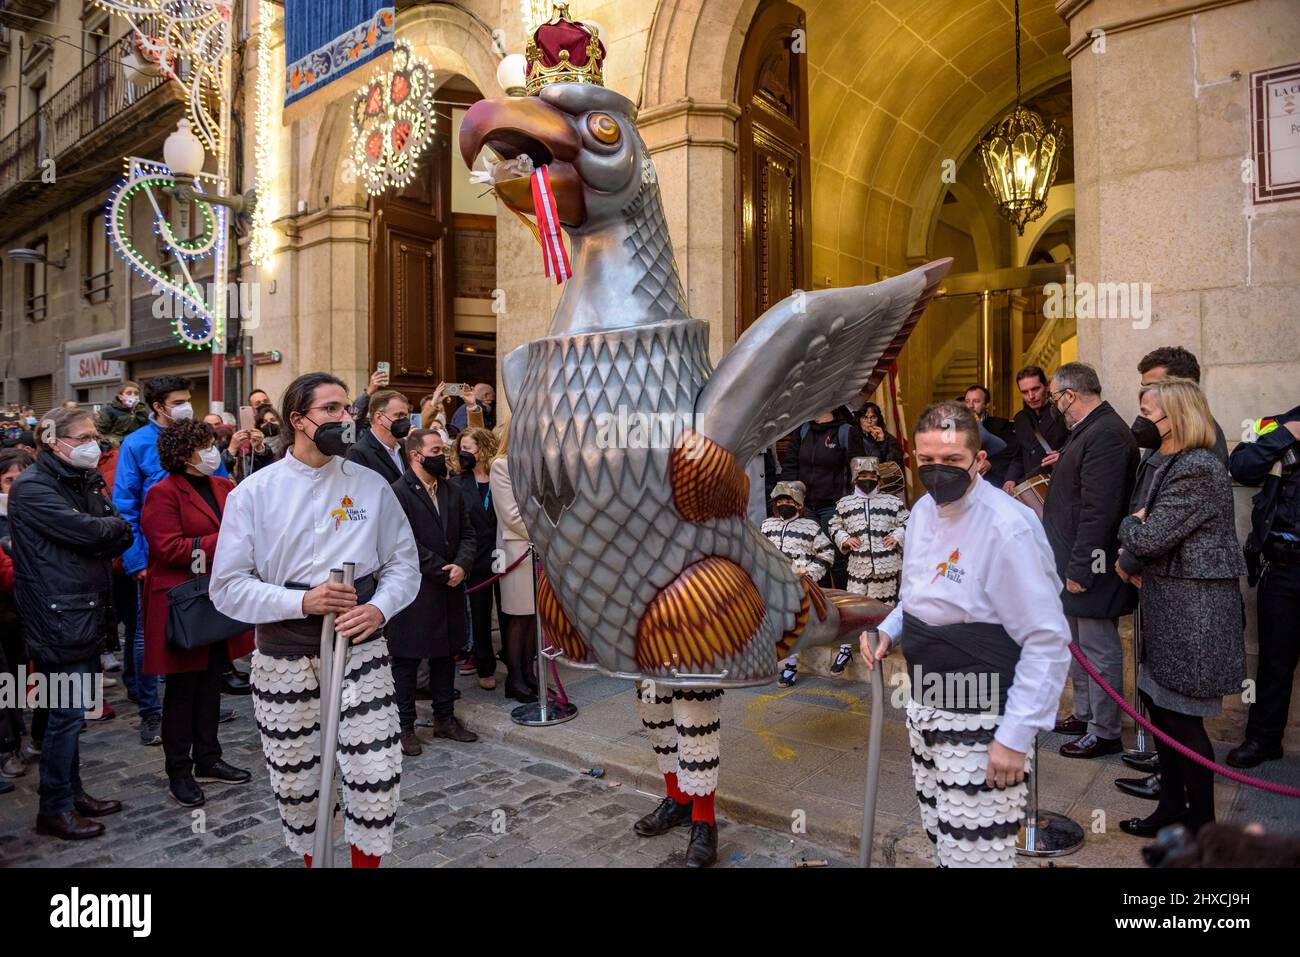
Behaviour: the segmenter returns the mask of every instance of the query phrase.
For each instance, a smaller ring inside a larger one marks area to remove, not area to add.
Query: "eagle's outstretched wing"
[[[701,391],[696,404],[695,429],[730,450],[741,463],[815,415],[842,404],[859,402],[861,396],[874,390],[903,345],[953,261],[948,257],[872,285],[795,294],[772,307],[741,336],[734,348],[725,355]]]

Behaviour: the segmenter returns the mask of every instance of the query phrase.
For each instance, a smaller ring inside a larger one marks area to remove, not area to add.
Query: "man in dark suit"
[[[1013,424],[1020,455],[1009,462],[1003,485],[1004,491],[1011,492],[1016,485],[1033,476],[1050,472],[1054,456],[1045,462],[1051,453],[1060,449],[1069,431],[1059,412],[1048,399],[1048,386],[1046,373],[1038,366],[1027,366],[1016,374],[1017,387],[1024,402],[1024,408],[1014,416]]]
[[[405,438],[408,470],[391,485],[413,531],[420,563],[421,585],[415,600],[389,621],[386,630],[390,649],[399,714],[402,754],[416,756],[423,751],[415,730],[415,708],[417,673],[421,658],[429,660],[434,736],[462,742],[475,742],[478,737],[454,716],[454,665],[452,655],[466,643],[464,580],[475,558],[476,536],[465,500],[453,483],[446,480],[445,443],[441,433],[431,430],[416,430]]]
[[[989,414],[990,394],[985,386],[977,384],[967,388],[962,400],[985,430],[1006,443],[1006,447],[998,452],[989,454],[987,461],[989,468],[983,475],[984,480],[1000,488],[1006,480],[1006,474],[1011,463],[1020,457],[1020,449],[1013,424],[1010,420]]]
[[[369,403],[370,428],[360,432],[347,454],[348,461],[358,463],[378,472],[390,483],[399,479],[409,469],[400,443],[408,434],[411,426],[409,401],[400,393],[391,389],[375,392]]]
[[[1075,362],[1062,365],[1052,378],[1049,400],[1071,430],[1058,454],[1044,457],[1053,470],[1044,508],[1043,524],[1056,559],[1058,573],[1065,585],[1060,597],[1074,640],[1112,688],[1122,688],[1123,662],[1117,619],[1129,609],[1128,585],[1114,572],[1118,553],[1118,527],[1127,510],[1139,456],[1134,434],[1102,396],[1097,372],[1087,364]],[[1091,758],[1122,751],[1119,707],[1075,662],[1070,666],[1074,695],[1074,714],[1057,722],[1056,731],[1082,735],[1059,749],[1066,757]]]

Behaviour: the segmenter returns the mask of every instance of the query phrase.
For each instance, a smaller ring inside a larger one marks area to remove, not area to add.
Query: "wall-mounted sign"
[[[1255,163],[1254,200],[1256,204],[1300,197],[1300,63],[1251,73],[1251,111],[1252,143]]]
[[[69,387],[81,387],[100,383],[121,381],[125,375],[121,361],[103,359],[103,350],[99,351],[72,354],[67,357],[68,371],[67,379]]]

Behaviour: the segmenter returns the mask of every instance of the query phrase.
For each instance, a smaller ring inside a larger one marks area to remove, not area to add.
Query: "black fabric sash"
[[[996,692],[996,714],[1002,714],[1020,655],[1020,647],[1000,624],[976,622],[933,626],[905,611],[901,645],[908,667],[912,697],[917,703],[959,713],[992,713]]]
[[[269,656],[285,658],[311,656],[319,653],[321,633],[324,619],[322,615],[310,615],[304,618],[258,625],[256,629],[256,644],[259,651]],[[378,580],[372,572],[354,581],[358,604],[364,604],[370,601],[377,589]],[[287,581],[285,587],[305,591],[310,590],[309,586]],[[381,626],[369,640],[383,636],[384,631]]]

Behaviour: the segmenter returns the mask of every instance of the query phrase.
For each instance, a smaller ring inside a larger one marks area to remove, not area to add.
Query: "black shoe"
[[[172,799],[183,807],[197,807],[203,805],[206,799],[204,793],[190,774],[183,777],[171,778],[169,784],[169,793]]]
[[[1160,796],[1160,779],[1158,774],[1139,779],[1127,778],[1116,779],[1114,783],[1117,789],[1124,793],[1146,800],[1158,800]]]
[[[1275,760],[1283,758],[1283,750],[1280,746],[1268,747],[1256,741],[1247,739],[1241,745],[1229,752],[1226,758],[1227,763],[1233,767],[1245,769],[1256,767],[1264,761]]]
[[[242,784],[251,781],[251,773],[247,770],[235,768],[222,760],[219,760],[209,768],[201,771],[196,770],[194,777],[195,781],[234,784]]]
[[[1089,733],[1075,741],[1062,745],[1059,750],[1060,755],[1072,758],[1089,759],[1120,753],[1123,749],[1123,744],[1120,738],[1111,739],[1105,738]]]
[[[686,866],[694,868],[703,868],[712,866],[717,860],[717,830],[716,825],[703,822],[692,822],[690,838],[686,855]]]
[[[693,802],[680,804],[670,797],[664,797],[655,809],[634,823],[634,832],[643,837],[659,836],[678,826],[684,826],[691,823]]]
[[[1155,837],[1162,828],[1184,821],[1181,816],[1166,821],[1152,822],[1150,818],[1143,819],[1133,818],[1120,821],[1120,829],[1126,833],[1134,836],[1146,838]]]
[[[1055,722],[1053,730],[1058,734],[1073,735],[1084,735],[1087,731],[1087,722],[1079,720],[1072,714],[1065,717],[1058,717]]]
[[[4,794],[12,792],[15,788],[9,781],[2,778],[0,778],[0,794]]]
[[[251,685],[249,679],[236,672],[230,672],[222,675],[222,694],[245,695],[251,694]]]
[[[1121,759],[1124,764],[1133,769],[1148,774],[1156,774],[1159,770],[1159,758],[1156,752],[1127,752],[1121,755]]]
[[[536,703],[539,700],[537,695],[528,691],[527,689],[513,690],[507,687],[504,694],[507,699],[514,700],[526,704]]]
[[[86,818],[102,817],[120,812],[123,807],[121,802],[113,799],[105,800],[100,800],[83,793],[81,797],[74,799],[74,808],[77,813]]]

